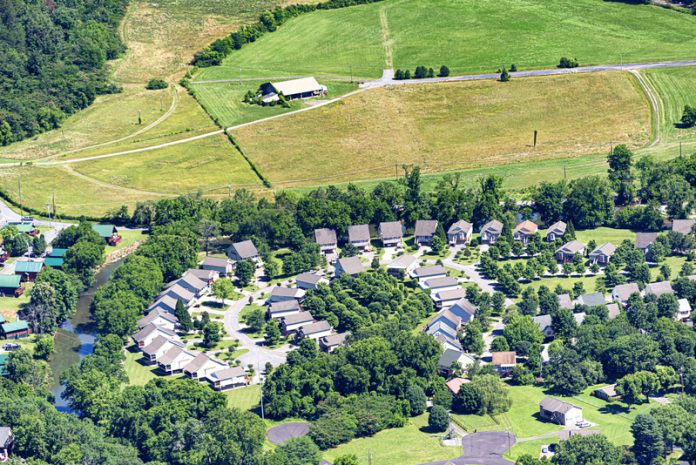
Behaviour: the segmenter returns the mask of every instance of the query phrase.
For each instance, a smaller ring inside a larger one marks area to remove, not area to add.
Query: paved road
[[[454,261],[454,257],[459,249],[455,248],[446,259],[443,260],[444,266],[465,272],[470,280],[478,285],[482,291],[493,294],[496,290],[494,286],[495,281],[484,278],[479,272],[476,265],[463,265]],[[506,297],[505,304],[507,306],[511,306],[515,303],[510,299]]]
[[[50,244],[61,230],[71,226],[72,223],[59,222],[55,221],[50,222],[42,220],[35,220],[34,224],[38,226],[50,227],[54,229],[45,233],[45,239]],[[21,215],[12,209],[8,204],[1,200],[0,201],[0,222],[17,222],[21,220]]]
[[[503,458],[503,454],[517,441],[515,437],[512,433],[498,432],[483,432],[466,436],[462,438],[463,455],[454,459],[432,462],[422,465],[443,465],[447,464],[460,465],[478,464],[487,465],[510,465],[513,463]]]

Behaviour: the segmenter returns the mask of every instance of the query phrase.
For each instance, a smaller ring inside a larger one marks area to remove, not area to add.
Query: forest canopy
[[[0,0],[0,145],[6,145],[48,130],[57,128],[66,117],[90,105],[98,94],[118,92],[119,88],[110,82],[105,67],[106,61],[117,57],[125,48],[118,35],[117,28],[126,10],[128,0],[71,0],[58,2],[53,0]]]

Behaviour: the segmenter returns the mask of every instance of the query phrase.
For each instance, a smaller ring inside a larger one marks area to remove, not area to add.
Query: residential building
[[[583,419],[581,408],[555,398],[550,397],[546,397],[539,403],[539,414],[541,418],[563,426],[574,426]]]
[[[658,233],[654,232],[638,232],[636,236],[635,244],[637,249],[641,250],[646,255],[649,251],[651,245],[657,240]]]
[[[15,264],[15,269],[14,274],[21,277],[21,281],[27,282],[25,281],[33,282],[43,267],[43,263],[39,261],[22,260],[18,260]]]
[[[227,364],[209,356],[204,353],[198,353],[192,360],[183,367],[183,372],[193,380],[201,380],[206,378],[208,374],[228,368]]]
[[[338,248],[337,235],[335,230],[326,228],[314,229],[315,241],[319,246],[321,254],[328,255],[336,255]]]
[[[676,316],[675,314],[675,319],[679,321],[685,322],[691,317],[692,308],[688,300],[684,298],[678,300],[679,306]]]
[[[274,286],[271,292],[269,300],[270,303],[277,302],[292,300],[300,300],[304,297],[305,293],[304,289],[296,288],[292,288],[281,286]]]
[[[309,339],[318,340],[331,334],[333,329],[327,321],[323,320],[303,326],[297,330],[297,334],[300,339],[309,338]]]
[[[198,354],[196,351],[189,351],[184,348],[177,346],[173,346],[162,355],[157,361],[159,368],[167,375],[176,374],[182,372],[183,368],[191,362]]]
[[[492,220],[482,226],[480,233],[481,243],[494,244],[502,233],[504,227],[503,223],[497,220]]]
[[[574,258],[576,254],[584,255],[585,249],[585,245],[577,240],[574,240],[567,243],[560,248],[555,251],[555,256],[558,261],[562,263],[571,262]]]
[[[339,277],[345,274],[352,276],[354,276],[364,272],[365,270],[361,261],[359,257],[355,256],[343,258],[337,260],[335,268],[335,276]]]
[[[321,350],[325,352],[332,352],[338,347],[344,345],[347,338],[350,334],[348,331],[343,333],[338,333],[323,337],[319,339],[319,345]]]
[[[504,377],[511,376],[512,370],[516,364],[516,351],[506,351],[504,352],[492,352],[491,357],[491,362],[496,372],[499,376]]]
[[[560,309],[561,308],[573,310],[574,308],[574,304],[569,294],[565,293],[563,294],[558,295]]]
[[[448,241],[451,246],[468,243],[471,239],[473,234],[473,225],[468,222],[463,220],[459,220],[451,225],[447,232],[447,237]]]
[[[431,245],[434,237],[437,230],[438,224],[438,220],[417,220],[415,226],[415,243],[421,246],[427,245]]]
[[[609,303],[611,304],[607,304],[608,316],[608,320],[612,320],[619,316],[619,315],[621,311],[619,305],[620,304],[613,303]]]
[[[0,353],[0,376],[6,376],[8,375],[7,366],[7,360],[10,354],[6,353]]]
[[[434,334],[429,330],[439,323],[438,329],[443,329],[439,327],[444,324],[450,330],[445,330],[444,334],[455,338],[458,330],[459,331],[465,322],[461,317],[447,309],[446,309],[439,312],[432,317],[425,330],[430,334]]]
[[[543,334],[545,339],[551,339],[554,334],[552,326],[552,322],[551,315],[546,314],[542,315],[534,316],[533,319],[535,323]]]
[[[312,323],[315,321],[310,312],[303,311],[301,312],[286,316],[280,318],[280,322],[281,329],[284,335],[288,336],[294,333],[302,327]]]
[[[517,225],[516,226],[513,231],[513,236],[514,240],[520,241],[526,245],[529,241],[532,236],[537,233],[538,229],[538,225],[533,222],[529,220],[525,220]]]
[[[548,228],[546,236],[546,240],[549,242],[554,242],[556,239],[561,238],[565,235],[567,224],[562,221],[558,221],[553,224]]]
[[[269,307],[268,314],[270,318],[276,319],[281,318],[299,313],[302,311],[300,304],[298,300],[292,299],[292,300],[276,302],[272,302]]]
[[[455,397],[459,392],[462,385],[470,383],[471,381],[467,379],[459,377],[456,377],[446,382],[446,386]]]
[[[577,297],[577,303],[580,305],[592,307],[606,305],[606,300],[603,294],[599,292],[589,293],[583,294]]]
[[[247,383],[246,374],[244,368],[239,366],[225,368],[217,371],[210,372],[207,376],[207,379],[213,388],[214,389],[220,391],[246,385]]]
[[[319,84],[314,77],[306,77],[278,82],[270,82],[266,83],[261,86],[261,97],[264,103],[267,103],[279,101],[281,94],[286,100],[305,99],[325,95],[328,91],[327,87]]]
[[[170,339],[160,335],[158,335],[147,345],[141,348],[142,353],[144,354],[144,358],[151,364],[155,363],[170,349],[175,346],[182,348],[185,348],[185,344],[177,339]]]
[[[201,297],[209,287],[209,283],[200,279],[194,275],[190,273],[185,273],[182,277],[168,284],[169,288],[176,286],[180,286],[185,289],[192,293],[194,298]]]
[[[164,295],[156,300],[148,309],[148,313],[157,310],[162,310],[174,314],[175,312],[177,302],[177,298],[170,295]]]
[[[419,282],[419,286],[424,290],[431,292],[438,292],[456,289],[459,288],[459,283],[458,279],[450,276],[445,276],[445,277],[425,279]]]
[[[594,393],[595,397],[599,398],[606,401],[609,401],[617,398],[618,396],[615,389],[617,384],[612,384],[610,385],[594,389]]]
[[[370,249],[370,234],[369,227],[366,223],[361,225],[352,225],[348,227],[348,237],[349,243],[361,251],[366,251]]]
[[[611,296],[612,301],[618,302],[625,305],[632,294],[636,293],[640,294],[640,289],[637,283],[627,283],[615,286],[612,291]]]
[[[694,225],[696,224],[696,220],[692,219],[674,219],[672,223],[672,231],[677,232],[683,234],[688,234],[692,233]]]
[[[438,292],[431,294],[432,299],[436,305],[437,308],[448,308],[452,306],[466,296],[465,290],[460,288],[456,289]]]
[[[142,329],[150,324],[161,327],[173,331],[178,323],[178,318],[174,315],[160,308],[156,308],[148,313],[145,317],[141,318],[137,323],[139,329]]]
[[[32,333],[32,329],[26,321],[18,320],[14,322],[5,322],[0,325],[0,335],[5,339],[19,339],[28,337]]]
[[[457,337],[457,331],[451,327],[449,323],[443,319],[435,317],[431,322],[426,328],[426,332],[436,338],[443,338],[454,341]],[[461,351],[461,347],[457,349]]]
[[[227,253],[229,257],[233,260],[237,261],[248,260],[259,261],[259,255],[257,250],[255,246],[251,240],[246,240],[240,242],[234,243],[227,249]]]
[[[206,257],[200,265],[203,270],[213,271],[219,275],[220,277],[224,277],[232,273],[233,269],[233,264],[229,259],[225,258],[210,257]]]
[[[418,265],[418,259],[411,255],[402,255],[398,257],[387,266],[387,272],[391,275],[401,278],[411,274]]]
[[[168,339],[179,339],[175,332],[165,328],[157,326],[154,324],[150,323],[132,336],[133,339],[139,348],[145,347],[151,343],[158,335]]]
[[[475,358],[471,355],[455,350],[447,349],[442,354],[438,362],[438,372],[442,375],[448,377],[453,374],[455,367],[459,369],[465,370],[475,363]]]
[[[428,279],[446,277],[447,273],[446,269],[440,265],[434,265],[432,266],[427,266],[415,268],[410,274],[411,277],[420,281]]]
[[[298,275],[295,279],[297,287],[304,290],[316,290],[319,284],[323,283],[328,284],[329,281],[324,277],[314,272],[305,272]]]
[[[116,246],[122,239],[118,232],[117,228],[111,224],[93,224],[92,229],[96,232],[105,240],[108,245],[112,246]]]
[[[614,254],[616,250],[616,246],[611,243],[604,243],[598,247],[589,254],[590,262],[594,264],[595,263],[602,266],[608,264],[611,258]]]
[[[196,294],[177,282],[173,285],[167,288],[161,293],[159,297],[160,299],[167,296],[174,299],[174,306],[177,300],[180,300],[186,306],[190,305],[196,297]]]
[[[9,455],[11,451],[14,441],[14,436],[11,428],[4,426],[0,428],[0,462],[5,462],[9,460]]]
[[[647,284],[644,290],[644,294],[647,296],[650,295],[654,295],[658,297],[664,294],[674,294],[674,291],[669,281],[661,281]]]
[[[188,269],[183,276],[185,277],[190,275],[195,277],[204,282],[210,285],[217,279],[221,276],[217,272],[213,270],[203,269]],[[234,268],[234,263],[230,262],[233,268]]]
[[[394,222],[384,222],[380,223],[379,230],[380,239],[382,243],[383,247],[392,247],[401,248],[403,244],[403,227],[401,223],[396,221]]]
[[[433,336],[436,340],[443,348],[443,350],[451,349],[459,351],[463,351],[463,347],[459,341],[456,337],[450,337],[443,334],[438,334]]]
[[[451,312],[461,318],[463,322],[467,322],[472,320],[476,316],[477,307],[467,299],[465,297],[460,299],[456,302],[449,308],[450,312]]]

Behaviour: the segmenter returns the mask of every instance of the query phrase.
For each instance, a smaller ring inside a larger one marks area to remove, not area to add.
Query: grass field
[[[692,68],[665,68],[646,70],[642,72],[652,88],[657,92],[661,101],[661,114],[660,137],[665,140],[672,141],[691,141],[696,139],[696,128],[685,129],[674,126],[680,121],[684,106],[688,104],[694,106],[696,105],[696,74]]]
[[[157,377],[154,371],[158,365],[145,365],[140,363],[143,358],[143,354],[139,351],[133,352],[126,350],[126,358],[124,368],[129,381],[128,385],[135,385],[142,386],[151,380]]]
[[[258,406],[260,402],[261,394],[259,385],[252,385],[224,391],[223,394],[228,398],[228,406],[232,408],[237,408],[243,410],[252,410]]]
[[[650,117],[647,104],[633,77],[622,72],[518,79],[505,84],[493,81],[481,81],[396,87],[362,92],[335,104],[312,111],[237,129],[233,133],[247,154],[276,187],[319,184],[391,176],[402,163],[417,163],[426,171],[439,171],[572,157],[608,151],[611,144],[625,143],[635,148],[647,143]],[[532,147],[534,129],[539,130],[539,142],[536,148]],[[312,156],[306,156],[310,146]]]
[[[230,55],[221,66],[204,69],[198,79],[226,79],[242,75],[248,77],[306,74],[348,76],[351,71],[356,76],[377,78],[392,56],[394,67],[413,69],[417,65],[437,67],[445,63],[455,74],[493,72],[503,63],[514,63],[521,69],[554,67],[561,56],[577,57],[582,64],[601,64],[633,62],[693,58],[696,44],[696,17],[652,6],[640,6],[597,0],[508,0],[494,1],[458,0],[389,0],[384,2],[336,10],[319,11],[290,20],[277,31]]]

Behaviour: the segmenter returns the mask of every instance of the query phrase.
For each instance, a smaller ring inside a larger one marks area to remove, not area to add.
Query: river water
[[[55,397],[55,404],[58,411],[70,412],[71,410],[65,401],[61,397],[65,387],[60,384],[60,376],[73,365],[78,363],[83,358],[93,352],[96,335],[96,329],[90,311],[90,307],[97,289],[107,283],[114,270],[123,263],[123,259],[106,265],[95,275],[95,283],[78,297],[75,315],[69,320],[64,322],[55,334],[55,351],[49,361],[54,376],[52,391]]]

